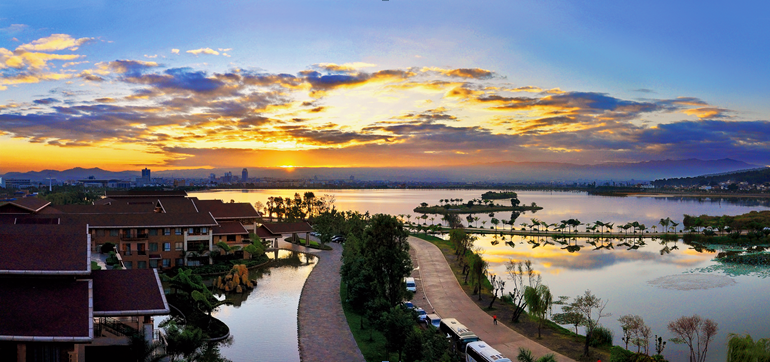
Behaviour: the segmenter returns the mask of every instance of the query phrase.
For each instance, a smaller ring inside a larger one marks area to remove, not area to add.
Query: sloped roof
[[[92,288],[90,280],[55,279],[19,278],[12,279],[6,278],[0,278],[0,336],[0,340],[32,341],[49,342],[59,341],[80,342],[86,342],[93,339],[93,314],[89,308]]]
[[[263,226],[259,226],[261,227],[257,228],[256,233],[260,238],[266,239],[270,239],[277,238],[283,236],[280,234],[275,234],[271,232],[266,228]]]
[[[120,213],[153,213],[155,208],[155,202],[136,204],[131,204],[121,201],[102,205],[58,205],[55,207],[63,213],[74,214],[100,214],[113,213],[111,214]]]
[[[199,200],[195,199],[194,201],[200,211],[209,211],[217,220],[232,219],[249,219],[262,217],[261,215],[250,203],[225,203],[221,200]]]
[[[248,232],[243,225],[238,222],[220,222],[219,225],[212,228],[213,235],[239,235],[248,234]]]
[[[106,214],[70,215],[62,216],[62,223],[69,222],[86,223],[92,228],[132,228],[155,227],[191,227],[214,226],[218,224],[209,213],[180,213],[176,214],[160,213],[147,213],[145,214]]]
[[[161,315],[169,313],[169,309],[156,269],[131,269],[129,270],[99,270],[91,272],[91,277],[93,281],[93,316],[145,315]]]
[[[10,201],[3,205],[0,205],[0,209],[7,208],[11,205],[29,212],[34,213],[38,212],[50,204],[50,202],[40,198],[34,197],[25,197]]]
[[[313,230],[309,223],[302,221],[304,222],[271,223],[264,223],[263,226],[267,228],[271,233],[277,234],[300,233],[312,232]]]
[[[28,274],[51,275],[81,275],[88,274],[90,270],[90,245],[88,245],[87,232],[85,226],[73,225],[22,224],[24,225],[3,225],[0,231],[0,274]]]

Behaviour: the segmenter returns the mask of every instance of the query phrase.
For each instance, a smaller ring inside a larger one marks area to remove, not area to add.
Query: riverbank
[[[408,240],[414,249],[420,272],[420,283],[434,310],[444,318],[454,317],[473,331],[482,339],[509,358],[517,357],[519,346],[529,349],[537,356],[542,356],[548,353],[556,353],[557,361],[569,361],[580,360],[584,338],[554,324],[542,330],[542,339],[537,339],[537,326],[526,314],[522,315],[519,323],[511,323],[512,310],[499,299],[490,310],[488,307],[492,297],[489,293],[482,293],[482,301],[478,301],[478,296],[474,295],[471,287],[463,284],[462,274],[456,263],[454,253],[446,241],[436,238],[429,238],[430,242],[413,236]],[[595,352],[590,360],[594,361],[598,358],[609,361],[609,352],[592,348]],[[499,325],[492,324],[492,315],[497,315]]]

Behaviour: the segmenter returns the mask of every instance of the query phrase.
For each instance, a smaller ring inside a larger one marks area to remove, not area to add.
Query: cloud
[[[433,72],[441,74],[445,76],[454,77],[464,78],[483,79],[488,79],[493,77],[494,73],[488,70],[477,68],[469,68],[449,69],[445,69],[437,67],[423,67],[420,72]]]
[[[28,25],[22,24],[11,24],[11,25],[5,28],[0,29],[0,31],[4,32],[8,34],[15,34],[23,31],[27,29],[28,29]]]
[[[702,107],[696,108],[686,109],[682,110],[683,113],[696,116],[701,119],[708,118],[724,118],[728,117],[729,110],[721,108],[713,107]]]
[[[172,51],[171,52],[174,54],[179,54],[180,50],[175,48],[170,50]]]
[[[168,68],[156,62],[127,59],[96,63],[92,69],[52,73],[51,59],[44,61],[45,66],[34,68],[22,57],[22,68],[7,66],[9,58],[21,56],[14,51],[0,49],[4,68],[0,70],[0,87],[75,77],[102,85],[73,90],[63,89],[49,97],[0,107],[0,132],[33,142],[59,147],[130,147],[163,159],[164,164],[195,166],[214,164],[219,156],[256,155],[272,162],[290,156],[300,161],[286,160],[286,164],[316,165],[323,163],[362,165],[368,162],[380,165],[427,165],[475,162],[480,156],[490,162],[512,160],[590,161],[614,159],[687,158],[734,158],[766,164],[770,157],[770,127],[766,121],[742,121],[739,114],[694,97],[663,99],[628,100],[609,94],[511,85],[491,71],[481,69],[419,68],[366,70],[366,63],[318,63],[294,74],[272,73],[256,68],[211,72],[189,67]],[[671,121],[678,115],[699,117],[696,121]],[[397,100],[384,104],[383,93]],[[69,60],[67,68],[83,63]]]
[[[351,63],[345,63],[340,65],[333,63],[320,63],[312,65],[311,68],[317,70],[333,73],[346,73],[357,72],[359,69],[375,67],[377,64],[373,64],[361,62],[355,62]]]
[[[221,54],[217,51],[210,48],[199,48],[201,49],[189,50],[185,52],[193,54],[195,55],[204,54],[214,55],[218,55]]]
[[[90,62],[88,61],[79,61],[77,62],[67,62],[62,65],[62,68],[65,68],[81,64],[86,64]]]
[[[57,99],[53,98],[46,98],[44,99],[38,99],[33,101],[34,104],[43,105],[47,105],[61,102]]]
[[[94,39],[92,38],[82,38],[76,39],[67,34],[52,34],[50,37],[41,38],[30,43],[24,44],[16,48],[17,51],[28,51],[26,52],[39,51],[46,52],[62,50],[76,50],[83,44]]]
[[[645,93],[656,93],[656,92],[650,89],[642,88],[637,89],[633,90],[634,92]]]

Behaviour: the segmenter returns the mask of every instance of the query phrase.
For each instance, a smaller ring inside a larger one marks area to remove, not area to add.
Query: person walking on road
[[[494,325],[495,325],[499,324],[497,322],[497,316],[495,315],[493,315],[493,321]]]

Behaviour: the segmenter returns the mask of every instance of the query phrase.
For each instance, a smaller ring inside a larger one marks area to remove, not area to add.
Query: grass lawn
[[[398,361],[398,353],[392,353],[387,357],[385,347],[386,339],[373,325],[362,316],[354,312],[348,303],[345,302],[347,295],[345,284],[341,282],[340,289],[340,296],[342,301],[342,305],[349,327],[355,339],[358,346],[365,358],[367,362],[382,361]],[[363,318],[363,330],[360,326]]]
[[[521,315],[518,323],[511,322],[515,306],[503,302],[499,298],[494,304],[492,309],[488,309],[492,296],[490,292],[491,286],[487,279],[485,282],[480,302],[478,295],[473,295],[473,287],[469,284],[465,284],[465,277],[462,273],[462,269],[457,262],[457,258],[450,242],[431,235],[418,234],[411,235],[430,242],[437,246],[442,252],[459,283],[468,296],[483,310],[490,315],[497,314],[499,322],[527,337],[536,341],[552,350],[579,361],[595,361],[599,359],[606,361],[610,360],[610,345],[596,348],[590,347],[591,356],[587,359],[582,356],[585,341],[585,337],[574,333],[550,321],[546,321],[546,325],[541,332],[542,338],[537,340],[537,323],[535,319],[530,317],[526,312]],[[554,306],[554,311],[559,312],[559,306]]]

